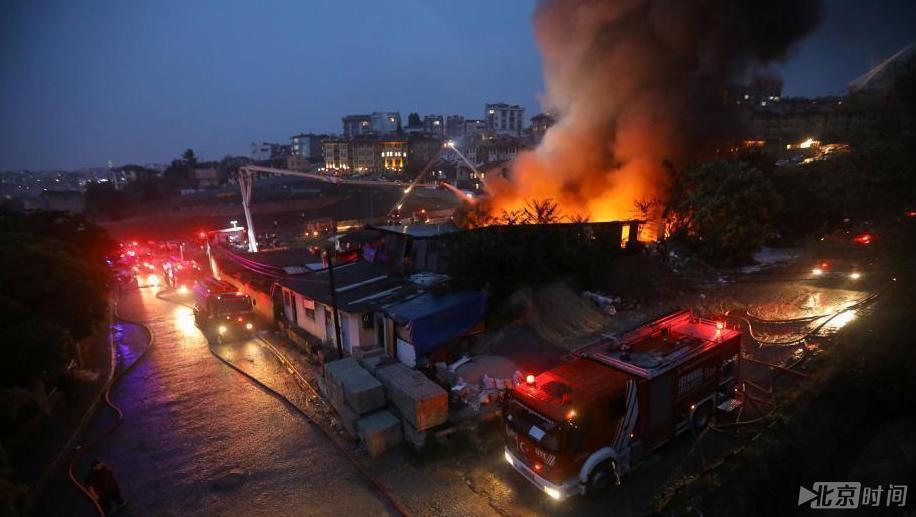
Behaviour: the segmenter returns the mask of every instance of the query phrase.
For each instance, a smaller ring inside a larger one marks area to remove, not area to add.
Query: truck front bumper
[[[562,501],[572,496],[582,494],[584,489],[578,478],[572,478],[567,480],[560,484],[554,483],[543,478],[526,465],[523,461],[512,453],[507,447],[505,450],[505,457],[507,462],[518,472],[551,498],[558,501]]]

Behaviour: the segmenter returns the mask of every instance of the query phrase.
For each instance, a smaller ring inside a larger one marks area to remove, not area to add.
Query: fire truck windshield
[[[247,312],[251,310],[251,303],[247,296],[222,296],[217,302],[217,314],[222,315],[244,312]]]
[[[515,431],[533,440],[546,451],[554,453],[559,452],[561,428],[554,422],[536,413],[514,398],[510,398],[507,408],[507,414],[506,419]]]

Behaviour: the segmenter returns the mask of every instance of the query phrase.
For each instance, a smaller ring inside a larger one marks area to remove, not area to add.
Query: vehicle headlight
[[[554,488],[549,487],[545,486],[544,491],[547,495],[556,500],[560,500],[560,491]]]
[[[511,465],[514,466],[514,461],[512,456],[507,449],[506,451],[504,451],[506,461]]]
[[[221,334],[225,334],[227,331],[227,327],[224,325],[220,325],[218,328],[218,332]]]
[[[861,279],[861,273],[857,272],[852,272],[849,276],[849,278],[853,280],[858,280],[860,277]]]
[[[252,330],[253,328],[253,324],[249,322],[250,323],[246,323],[245,328],[248,330]]]

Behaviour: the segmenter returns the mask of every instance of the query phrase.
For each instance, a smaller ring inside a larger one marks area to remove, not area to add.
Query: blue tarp
[[[441,295],[426,293],[385,309],[385,313],[397,323],[407,329],[417,355],[432,352],[439,346],[451,340],[466,334],[483,319],[486,306],[486,295],[482,292],[460,292]]]

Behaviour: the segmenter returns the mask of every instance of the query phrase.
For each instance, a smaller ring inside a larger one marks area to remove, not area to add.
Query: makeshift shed
[[[387,317],[395,322],[396,330],[396,348],[393,352],[400,361],[412,367],[416,365],[417,358],[429,355],[442,346],[457,338],[470,334],[477,328],[483,319],[486,307],[486,295],[482,292],[457,292],[438,295],[428,292],[405,301],[386,307],[384,311]]]

